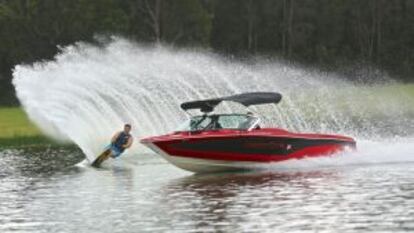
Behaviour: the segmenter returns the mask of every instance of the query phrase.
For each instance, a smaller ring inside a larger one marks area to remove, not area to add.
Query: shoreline
[[[76,148],[78,147],[74,144],[64,144],[57,142],[42,135],[39,135],[35,136],[20,136],[4,138],[0,138],[0,150],[9,149],[14,149],[35,148]]]

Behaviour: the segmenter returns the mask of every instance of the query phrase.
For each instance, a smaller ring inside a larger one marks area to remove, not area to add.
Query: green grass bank
[[[0,108],[0,148],[12,148],[33,147],[56,146],[61,146],[60,144],[44,136],[41,132],[35,125],[31,123],[24,111],[18,107],[12,108]]]

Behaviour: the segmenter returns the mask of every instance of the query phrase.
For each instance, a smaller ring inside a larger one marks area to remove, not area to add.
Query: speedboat
[[[278,104],[283,97],[278,93],[266,92],[242,93],[241,94],[218,98],[194,101],[182,103],[181,107],[184,111],[195,110],[201,111],[202,115],[191,115],[179,130],[165,135],[150,137],[142,139],[141,143],[147,146],[172,164],[182,169],[197,173],[218,172],[233,170],[249,170],[267,167],[273,163],[290,160],[321,156],[330,156],[343,150],[356,148],[356,142],[353,138],[344,136],[312,133],[297,133],[278,128],[266,128],[262,126],[260,117],[250,112],[245,113],[217,114],[213,112],[217,105],[225,101],[235,102],[246,107],[264,104]]]

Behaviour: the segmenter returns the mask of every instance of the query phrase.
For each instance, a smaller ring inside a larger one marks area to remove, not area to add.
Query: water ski
[[[91,166],[96,167],[100,167],[100,166],[102,163],[104,161],[109,157],[111,153],[111,149],[109,148],[107,149],[96,158],[91,165]]]

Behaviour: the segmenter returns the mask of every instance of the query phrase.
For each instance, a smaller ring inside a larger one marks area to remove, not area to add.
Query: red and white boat
[[[219,98],[188,102],[181,104],[182,110],[198,109],[205,114],[197,116],[192,116],[180,130],[166,135],[152,137],[141,139],[142,143],[163,157],[169,162],[180,168],[197,173],[250,169],[266,167],[271,163],[275,163],[292,159],[302,159],[307,157],[328,156],[348,148],[355,149],[357,144],[354,139],[345,136],[310,133],[295,133],[277,128],[261,128],[260,123],[260,118],[249,113],[243,114],[213,114],[213,109],[223,101],[230,101],[239,103],[247,107],[253,105],[279,103],[282,97],[279,93],[256,92],[242,94]]]

